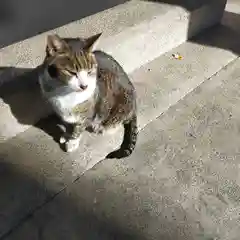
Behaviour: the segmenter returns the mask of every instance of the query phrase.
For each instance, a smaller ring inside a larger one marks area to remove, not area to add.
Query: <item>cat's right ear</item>
[[[47,38],[47,43],[46,52],[48,56],[52,56],[56,54],[57,53],[64,52],[68,50],[68,46],[67,43],[56,34],[52,35],[49,35]]]
[[[100,33],[96,34],[86,39],[85,40],[83,49],[89,52],[92,52],[94,49],[98,41],[98,40],[102,34],[103,33]]]

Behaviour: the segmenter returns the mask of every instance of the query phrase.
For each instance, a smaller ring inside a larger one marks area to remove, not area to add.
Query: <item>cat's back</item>
[[[120,64],[110,55],[102,51],[94,51],[94,54],[96,58],[99,68],[104,70],[109,71],[115,75],[116,77],[116,81],[119,81],[119,83],[132,85],[128,76]]]

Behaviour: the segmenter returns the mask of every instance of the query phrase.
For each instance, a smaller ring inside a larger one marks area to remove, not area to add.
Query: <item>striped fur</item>
[[[46,57],[44,63],[44,73],[39,77],[42,93],[58,115],[66,122],[72,124],[74,130],[70,133],[67,133],[64,138],[61,138],[61,142],[64,143],[68,152],[76,150],[80,143],[81,133],[86,130],[96,133],[101,133],[107,129],[120,124],[124,125],[124,136],[123,141],[119,149],[107,155],[107,158],[120,158],[129,156],[133,151],[136,145],[138,132],[137,130],[136,99],[136,95],[135,88],[122,68],[110,55],[100,51],[93,51],[94,46],[100,35],[100,33],[85,40],[84,45],[76,49],[76,44],[72,45],[73,39],[63,39],[56,35],[49,36],[46,51]],[[80,41],[75,39],[75,43]]]

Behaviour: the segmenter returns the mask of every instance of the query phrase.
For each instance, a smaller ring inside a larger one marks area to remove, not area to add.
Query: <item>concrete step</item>
[[[17,135],[17,134],[26,130],[40,119],[48,114],[48,110],[43,103],[37,87],[34,83],[37,78],[37,70],[30,71],[35,67],[38,66],[43,60],[47,34],[56,33],[66,37],[86,37],[99,32],[103,32],[98,48],[114,56],[124,68],[129,73],[173,48],[205,29],[219,22],[222,16],[226,0],[207,0],[189,1],[183,0],[175,2],[170,0],[156,1],[158,2],[133,0],[108,10],[72,23],[62,27],[15,44],[0,50],[0,64],[1,68],[0,81],[0,110],[1,114],[0,125],[0,142]],[[21,75],[26,71],[26,75]]]
[[[226,67],[201,85],[158,118],[146,126],[140,133],[140,138],[136,151],[126,160],[109,160],[103,161],[80,177],[77,181],[60,193],[56,198],[34,214],[32,218],[25,222],[5,240],[34,239],[91,239],[148,240],[157,239],[200,240],[206,239],[233,240],[239,239],[240,227],[238,222],[240,210],[239,204],[240,184],[239,172],[240,160],[239,156],[240,148],[239,144],[240,138],[239,132],[240,113],[239,109],[240,99],[239,89],[240,85],[240,58],[234,60]],[[188,76],[194,74],[196,78],[202,79],[199,74],[206,77],[206,72],[204,66],[208,66],[208,72],[216,68],[211,64],[210,55],[217,59],[229,58],[231,54],[224,51],[187,43],[177,49],[186,56],[185,64],[189,66]],[[152,103],[162,100],[161,95],[156,91],[164,92],[166,85],[162,82],[169,82],[171,79],[148,78],[148,81],[157,81],[146,85],[154,95],[146,91],[144,99],[151,99]],[[171,68],[166,68],[166,76],[169,76],[167,71],[171,69],[171,76],[178,76],[178,81],[190,81],[187,75],[183,79],[179,70],[183,67],[182,62],[173,62],[167,55],[155,61],[159,66],[173,64]],[[150,68],[151,64],[141,69],[138,73],[144,73],[149,67],[155,74],[159,72],[159,68]],[[152,109],[152,105],[141,104],[140,108],[145,112],[144,116],[148,115],[148,109]],[[107,139],[102,139],[98,145],[102,148],[108,143]],[[32,173],[31,182],[38,181],[36,175]],[[193,58],[199,60],[194,63]],[[97,149],[95,144],[93,151]],[[165,60],[168,64],[164,65]]]
[[[0,146],[1,171],[0,178],[0,193],[2,197],[0,199],[0,238],[9,234],[11,230],[25,219],[25,220],[38,208],[42,206],[75,180],[85,172],[103,159],[105,155],[118,146],[121,141],[121,131],[114,136],[106,135],[97,137],[86,133],[81,146],[77,152],[70,154],[63,153],[57,143],[53,141],[52,137],[57,135],[55,124],[55,119],[42,119],[39,123],[13,138],[3,142]],[[139,109],[139,126],[141,130],[150,122],[154,120],[199,85],[213,76],[214,74],[237,58],[240,49],[239,42],[239,33],[231,31],[231,26],[225,25],[214,28],[189,42],[183,44],[136,70],[130,75],[137,89]],[[183,56],[183,60],[180,61],[173,58],[172,54],[178,52]],[[34,235],[27,239],[36,239]],[[219,48],[215,46],[221,46],[224,48]],[[59,239],[53,237],[49,239]],[[141,142],[139,146],[141,149]]]

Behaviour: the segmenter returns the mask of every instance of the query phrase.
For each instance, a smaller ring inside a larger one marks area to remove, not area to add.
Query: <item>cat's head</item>
[[[49,35],[47,39],[46,56],[46,66],[45,70],[49,76],[49,81],[51,81],[51,85],[60,86],[66,86],[70,88],[75,91],[85,91],[94,84],[96,85],[97,73],[97,63],[94,55],[93,50],[97,41],[101,34],[97,34],[87,39],[85,39],[84,44],[80,49],[76,50],[72,49],[70,45],[63,39],[57,35]]]

